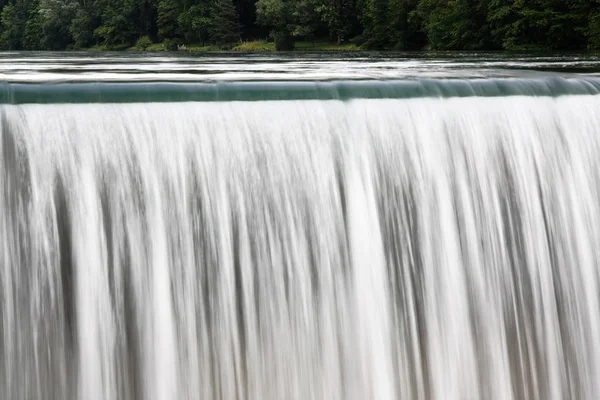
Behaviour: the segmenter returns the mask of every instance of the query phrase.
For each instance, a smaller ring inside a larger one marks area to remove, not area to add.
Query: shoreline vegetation
[[[209,45],[204,45],[196,43],[182,43],[175,49],[169,49],[162,42],[157,43],[129,46],[126,45],[114,47],[98,46],[72,50],[95,51],[146,51],[150,52],[173,51],[206,52],[272,52],[276,51],[275,42],[266,40],[254,40],[245,42],[230,44],[225,46]],[[352,43],[331,43],[321,40],[312,42],[301,41],[295,42],[293,51],[306,52],[353,52],[364,51],[367,50]]]
[[[397,51],[428,50],[491,51],[504,50],[524,52],[537,52],[561,50],[600,50],[600,0],[0,0],[0,50],[56,50],[223,51],[256,52],[281,50],[326,51],[392,50]]]

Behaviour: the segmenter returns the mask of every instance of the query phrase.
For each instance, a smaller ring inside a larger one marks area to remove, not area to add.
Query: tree
[[[330,42],[341,42],[354,39],[368,49],[422,49],[428,45],[431,49],[448,50],[508,49],[513,50],[583,49],[600,48],[600,0],[304,0],[0,0],[0,47],[4,49],[46,49],[85,48],[97,44],[113,48],[125,48],[134,44],[139,38],[162,39],[173,48],[180,40],[210,42],[221,45],[236,42],[240,37],[253,39],[269,32],[279,50],[292,50],[297,39],[328,38]]]
[[[430,47],[437,50],[457,50],[461,49],[474,50],[490,48],[491,41],[487,21],[488,9],[486,3],[478,0],[455,0],[451,2],[447,0],[421,0],[415,11],[415,15],[420,21],[424,31],[427,35]]]
[[[270,35],[275,39],[276,50],[292,50],[296,39],[300,37],[311,38],[322,24],[322,20],[328,18],[327,14],[328,10],[323,3],[319,3],[315,0],[259,0],[257,3],[257,22],[261,25],[269,28],[271,31]]]
[[[367,0],[363,5],[364,9],[362,19],[363,24],[365,27],[365,31],[363,35],[365,36],[365,46],[370,49],[374,49],[378,50],[388,48],[391,43],[391,35],[389,21],[389,4],[388,0]]]
[[[512,47],[514,28],[513,24],[517,18],[515,10],[513,6],[515,0],[491,0],[488,7],[487,19],[490,32],[490,39],[494,48],[508,48]]]
[[[69,29],[75,48],[85,48],[91,46],[94,42],[94,30],[98,27],[100,18],[90,9],[81,8],[77,10],[74,18],[71,22]]]
[[[318,9],[319,5],[318,0],[298,0],[294,3],[294,7],[292,11],[292,20],[289,27],[290,34],[292,38],[304,37],[302,38],[313,40],[316,32],[320,27],[324,25],[322,16]]]
[[[3,49],[14,50],[18,50],[22,49],[23,37],[26,25],[31,9],[36,5],[33,1],[27,0],[14,0],[5,6],[0,14],[0,45]]]
[[[389,39],[390,45],[388,46],[398,50],[420,50],[426,45],[426,36],[421,27],[412,16],[417,8],[418,0],[389,0]]]
[[[42,36],[44,20],[43,15],[40,11],[39,6],[39,1],[34,1],[31,6],[28,19],[25,25],[25,28],[22,40],[22,47],[26,50],[38,50],[45,49]]]
[[[2,32],[0,36],[0,43],[2,48],[10,50],[21,49],[21,29],[18,23],[20,23],[17,12],[17,8],[12,4],[8,4],[3,9],[1,15],[1,22]]]
[[[42,45],[45,49],[54,50],[59,50],[64,49],[70,44],[72,44],[72,36],[70,30],[71,24],[79,9],[79,4],[74,0],[41,0],[39,13],[42,18]]]
[[[446,50],[452,48],[452,40],[451,33],[454,16],[454,5],[446,0],[420,0],[416,8],[411,15],[413,22],[419,25],[423,31],[427,36],[428,43],[431,49],[438,50]]]
[[[158,4],[158,8],[157,10],[158,14],[157,19],[158,35],[159,39],[174,38],[179,36],[179,29],[178,19],[181,12],[180,4],[175,0],[161,0]]]
[[[330,42],[335,42],[339,43],[347,39],[352,35],[358,33],[359,24],[356,4],[356,0],[315,0],[311,7],[315,9],[319,16],[320,22],[325,23],[329,33],[329,38]],[[314,32],[320,28],[318,21],[313,21],[308,23],[312,24]],[[303,24],[307,23],[299,21]]]
[[[262,26],[256,24],[256,4],[257,0],[237,0],[235,2],[239,17],[239,21],[241,26],[241,33],[243,37],[248,38],[264,37],[267,33]]]
[[[100,5],[102,11],[101,18],[102,24],[94,30],[94,37],[98,40],[109,46],[121,45],[130,46],[134,44],[139,37],[146,35],[151,35],[153,28],[153,23],[148,20],[148,15],[153,15],[152,4],[145,0],[104,0]]]
[[[226,44],[233,43],[239,40],[240,36],[240,28],[238,15],[234,5],[231,0],[215,0],[211,9],[209,29],[210,37],[211,41],[217,44]]]
[[[273,0],[260,0],[256,3],[257,11],[257,22],[262,25],[271,29],[271,35],[275,40],[276,50],[292,50],[294,47],[294,40],[292,34],[292,8],[291,1]]]
[[[492,39],[496,44],[501,43],[503,48],[517,50],[585,48],[590,36],[588,28],[593,11],[598,5],[595,0],[532,0],[528,1],[520,0],[492,0],[488,12]]]
[[[593,49],[600,49],[600,10],[596,10],[590,14],[589,19],[589,23],[587,32],[588,42],[588,48]]]
[[[189,41],[200,41],[203,45],[210,40],[210,6],[207,0],[203,0],[198,4],[192,6],[183,12],[178,17],[178,21],[179,29],[185,39]]]

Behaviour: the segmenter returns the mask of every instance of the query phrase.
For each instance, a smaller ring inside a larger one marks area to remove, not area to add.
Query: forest
[[[320,40],[335,44],[352,43],[362,50],[499,50],[532,51],[600,49],[600,0],[0,0],[0,50],[62,50],[94,48],[112,50],[132,48],[143,50],[158,42],[166,50],[176,50],[180,45],[193,43],[227,50],[240,43],[259,40],[273,42],[278,50],[292,50],[297,42],[308,43]]]

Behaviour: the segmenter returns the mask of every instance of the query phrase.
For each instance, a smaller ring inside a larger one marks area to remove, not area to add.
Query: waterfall
[[[309,98],[172,102],[103,103],[14,101],[0,107],[0,395],[4,399],[253,399],[258,400],[363,399],[598,399],[600,391],[600,96],[565,88],[556,97],[519,92],[489,95],[425,96],[332,96]]]

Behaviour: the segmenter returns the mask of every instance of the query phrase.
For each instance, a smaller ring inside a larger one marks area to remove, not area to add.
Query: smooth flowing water
[[[128,63],[120,70],[111,62],[93,72],[89,56],[8,54],[1,66],[0,103],[0,399],[254,399],[259,400],[304,399],[600,399],[600,77],[596,77],[597,60],[588,59],[580,71],[562,58],[509,60],[469,59],[331,58],[237,58],[149,57],[143,61],[169,64],[150,78]],[[343,73],[336,79],[335,64],[362,73],[358,82]],[[246,81],[218,65],[246,65]],[[288,75],[278,83],[259,68]],[[189,67],[183,78],[172,76],[181,63]],[[209,66],[220,71],[208,78],[202,74]],[[297,72],[305,62],[314,70]]]

